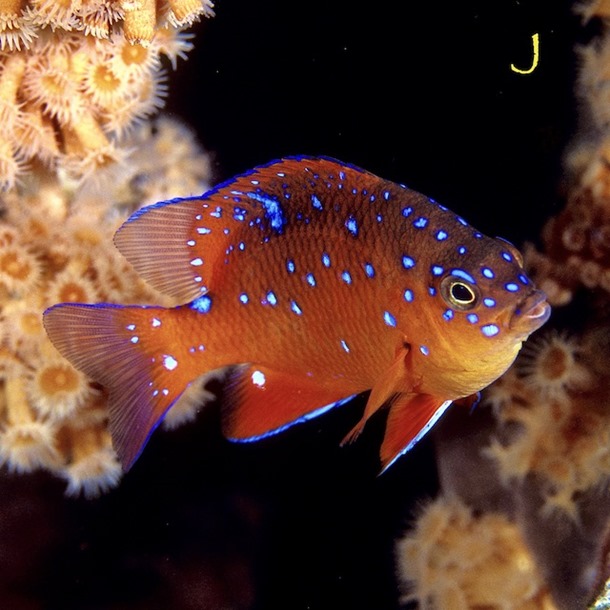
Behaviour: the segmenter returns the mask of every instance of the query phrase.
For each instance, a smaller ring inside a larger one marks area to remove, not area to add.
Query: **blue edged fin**
[[[46,331],[55,346],[73,365],[104,386],[109,391],[109,425],[114,447],[125,470],[129,469],[141,452],[150,436],[166,412],[184,391],[191,381],[178,364],[180,357],[174,358],[168,348],[171,344],[172,324],[161,325],[169,310],[158,307],[69,304],[60,304],[47,309],[43,318]]]
[[[392,403],[389,410],[384,438],[380,450],[380,456],[383,472],[389,468],[399,457],[410,450],[434,425],[452,403],[452,400],[445,400],[426,394],[401,394],[396,397]]]
[[[250,442],[278,433],[293,425],[307,421],[349,401],[354,395],[346,396],[344,392],[325,389],[311,379],[271,370],[263,366],[245,365],[236,370],[225,384],[222,418],[223,433],[230,440],[240,442]]]

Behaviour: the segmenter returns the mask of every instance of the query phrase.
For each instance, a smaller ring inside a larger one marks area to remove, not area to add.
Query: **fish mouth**
[[[517,305],[510,319],[509,326],[512,330],[529,334],[543,325],[548,319],[551,313],[551,308],[547,300],[546,294],[540,290],[533,290],[522,300]]]

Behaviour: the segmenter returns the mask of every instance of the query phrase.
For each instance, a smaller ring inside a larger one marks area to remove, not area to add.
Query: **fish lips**
[[[551,313],[551,308],[547,300],[546,294],[540,290],[533,290],[522,300],[517,305],[511,317],[509,324],[510,329],[519,332],[523,332],[528,334],[540,328],[548,319]]]

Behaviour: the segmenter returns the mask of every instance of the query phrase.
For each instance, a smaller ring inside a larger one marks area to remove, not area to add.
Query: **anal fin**
[[[223,433],[230,440],[242,442],[254,441],[280,432],[291,426],[313,418],[348,401],[353,395],[339,389],[326,388],[314,379],[303,376],[275,371],[263,366],[247,365],[238,368],[226,383],[224,392],[222,421]]]
[[[408,451],[428,432],[449,406],[453,402],[427,394],[403,394],[398,396],[392,404],[387,418],[385,434],[380,451],[380,456],[383,472],[393,464],[396,459]]]

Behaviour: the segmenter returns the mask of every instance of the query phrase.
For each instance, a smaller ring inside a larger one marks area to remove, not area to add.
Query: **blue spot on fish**
[[[270,305],[275,306],[277,303],[277,298],[274,292],[273,291],[269,291],[266,296],[266,300]]]
[[[441,276],[444,270],[442,266],[438,265],[433,265],[431,269],[432,273],[435,276]]]
[[[302,315],[302,311],[298,304],[293,300],[291,300],[290,303],[291,310],[296,314],[298,315]]]
[[[420,351],[423,355],[428,356],[430,352],[428,347],[424,345],[421,345],[419,349],[420,349]]]
[[[247,213],[247,211],[243,208],[237,206],[234,208],[234,212],[233,216],[235,220],[240,221],[244,221]]]
[[[402,260],[402,264],[405,269],[410,269],[414,267],[415,265],[415,260],[411,257],[407,255],[403,255]]]
[[[424,217],[419,217],[413,222],[413,226],[417,228],[422,229],[426,227],[428,223],[428,219]]]
[[[280,203],[275,199],[263,193],[257,193],[247,193],[248,197],[261,203],[265,211],[265,216],[269,221],[272,228],[278,233],[282,233],[284,227],[286,223],[283,209]]]
[[[503,251],[502,254],[502,259],[503,257],[505,261],[512,262],[513,260],[513,258],[511,254],[505,251]]]
[[[439,230],[436,234],[435,236],[438,241],[442,241],[447,239],[448,235],[446,231],[442,230]]]
[[[454,311],[450,309],[447,309],[443,314],[443,318],[448,321],[454,318]]]
[[[340,341],[342,347],[346,353],[349,353],[350,351],[350,349],[346,342],[343,340]]]
[[[483,276],[489,279],[493,279],[495,276],[494,272],[489,268],[485,267],[482,270],[482,272]]]
[[[241,303],[246,304],[249,302],[249,298],[247,294],[245,293],[241,293],[239,297],[239,299]]]
[[[493,298],[487,297],[483,299],[483,302],[486,307],[493,307],[496,305],[496,301]]]
[[[312,204],[315,209],[319,210],[323,210],[323,206],[322,204],[316,195],[312,195],[311,198]]]
[[[413,302],[414,298],[414,295],[411,289],[406,289],[403,296],[406,302]]]
[[[481,327],[481,329],[483,333],[486,337],[492,337],[496,335],[500,332],[500,330],[498,326],[494,324],[489,324]]]
[[[372,264],[370,263],[365,263],[364,267],[365,273],[366,274],[368,278],[373,278],[375,275],[375,270]]]
[[[322,258],[322,262],[325,267],[328,268],[330,267],[331,263],[330,257],[328,253],[323,253]]]
[[[193,301],[190,305],[191,309],[192,309],[200,313],[206,313],[206,314],[210,311],[212,304],[212,299],[207,295],[202,295]]]
[[[396,327],[397,324],[396,319],[390,312],[386,311],[385,311],[383,315],[383,317],[385,324],[391,327]]]
[[[352,279],[350,274],[348,271],[344,271],[341,275],[342,278],[345,283],[349,285],[350,284],[352,283]]]
[[[478,323],[479,319],[477,315],[477,314],[472,313],[467,315],[467,320],[472,324],[474,324]]]
[[[172,356],[170,355],[163,355],[163,365],[167,370],[171,371],[177,368],[178,364],[177,360]]]
[[[450,271],[451,275],[465,280],[473,284],[476,284],[476,282],[472,276],[468,273],[461,269],[457,268]]]
[[[505,289],[510,292],[516,292],[519,290],[519,286],[515,283],[511,282],[505,284]]]
[[[309,285],[313,287],[316,286],[316,281],[314,276],[312,273],[308,273],[306,276],[306,280]]]
[[[351,216],[346,220],[345,225],[347,229],[354,237],[358,237],[358,224],[356,220],[353,216]]]
[[[293,260],[292,259],[288,259],[286,264],[287,270],[290,273],[294,273],[295,271],[295,264]]]
[[[413,208],[411,207],[406,207],[402,209],[402,214],[405,218],[406,217],[410,216],[413,211]]]

